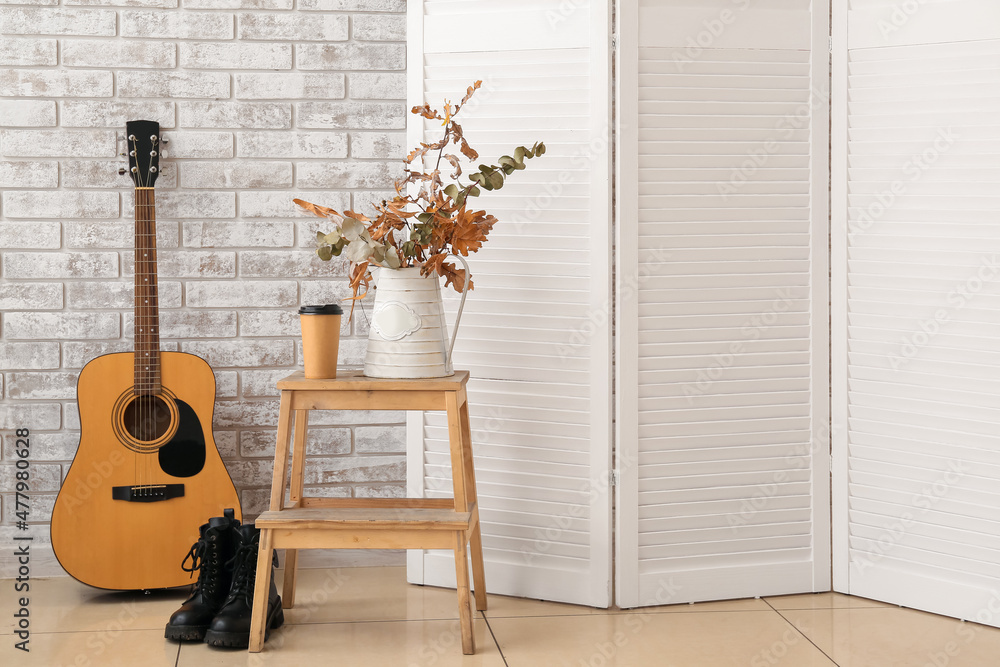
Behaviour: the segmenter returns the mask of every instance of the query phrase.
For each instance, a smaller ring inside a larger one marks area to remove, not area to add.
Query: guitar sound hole
[[[160,396],[152,395],[141,395],[135,397],[126,407],[123,414],[123,425],[131,437],[140,442],[153,442],[163,437],[169,430],[171,423],[171,415],[169,406]]]

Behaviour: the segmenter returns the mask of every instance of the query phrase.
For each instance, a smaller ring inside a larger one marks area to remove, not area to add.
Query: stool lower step
[[[256,527],[263,529],[283,530],[296,529],[313,529],[334,530],[341,529],[390,530],[425,530],[466,531],[472,528],[472,511],[464,512],[434,508],[408,508],[293,508],[262,513],[256,520]]]

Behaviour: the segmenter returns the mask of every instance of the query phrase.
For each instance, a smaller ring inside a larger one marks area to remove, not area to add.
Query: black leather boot
[[[199,528],[200,537],[192,546],[182,565],[183,570],[193,573],[198,571],[198,577],[193,594],[171,617],[165,628],[166,639],[199,641],[203,639],[212,619],[224,603],[231,587],[232,574],[224,565],[232,558],[236,550],[235,532],[241,523],[235,519],[233,509],[226,509],[223,517],[213,517]],[[186,564],[191,558],[191,566]]]
[[[209,645],[242,648],[248,647],[257,567],[260,532],[253,525],[242,525],[235,533],[237,546],[235,556],[231,562],[232,574],[231,588],[223,606],[216,615],[205,635],[205,640]],[[271,629],[280,627],[284,620],[280,597],[277,592],[272,571],[269,591],[260,593],[268,595],[267,613],[265,627],[265,642]],[[277,566],[277,555],[272,551],[272,568]]]

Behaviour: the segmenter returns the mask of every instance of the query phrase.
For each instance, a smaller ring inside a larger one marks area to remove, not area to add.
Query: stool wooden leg
[[[308,423],[308,411],[298,410],[295,414],[290,485],[290,507],[299,507],[302,501],[304,481],[304,468]],[[282,608],[292,608],[294,604],[297,573],[297,549],[285,549],[284,579],[282,589]]]
[[[296,410],[294,420],[294,429],[290,486],[290,502],[292,507],[298,507],[302,499],[304,480],[304,465],[306,450],[306,444],[308,424],[308,410]]]
[[[462,443],[465,465],[464,464],[466,494],[471,503],[475,502],[474,511],[476,523],[470,538],[470,546],[476,609],[482,611],[487,610],[487,600],[483,554],[481,527],[479,521],[479,512],[472,447],[471,427],[467,401],[463,389],[460,397],[463,401],[460,411],[461,415],[461,431]]]
[[[266,529],[261,529],[255,584],[255,591],[252,608],[249,643],[249,653],[261,653],[264,642],[267,618],[267,612],[272,564],[273,531]]]
[[[288,609],[294,607],[297,569],[297,550],[285,548],[285,556],[282,592],[282,607]]]
[[[282,391],[280,405],[275,456],[270,503],[270,510],[275,511],[283,509],[290,441],[292,421],[291,396],[289,391]]]
[[[471,603],[466,545],[467,536],[465,532],[459,531],[455,533],[455,554],[456,572],[463,654],[470,655],[475,654],[475,644],[472,607]]]
[[[459,512],[468,512],[469,499],[466,487],[466,458],[464,454],[460,404],[458,392],[448,392],[446,396],[446,405],[450,446],[450,454],[452,470],[453,493],[455,510]]]

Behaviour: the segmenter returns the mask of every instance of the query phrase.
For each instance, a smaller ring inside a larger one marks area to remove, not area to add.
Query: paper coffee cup
[[[299,310],[303,349],[305,377],[313,379],[336,379],[342,311],[341,306],[334,304],[301,306]]]

